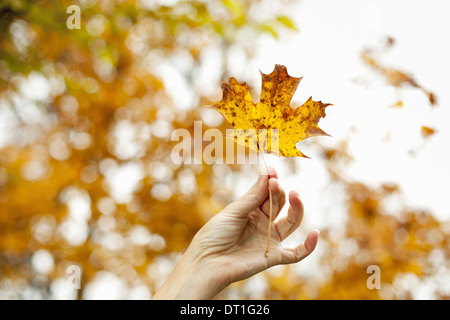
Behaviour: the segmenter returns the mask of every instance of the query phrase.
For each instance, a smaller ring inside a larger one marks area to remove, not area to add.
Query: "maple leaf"
[[[325,104],[320,101],[313,101],[311,97],[301,106],[297,108],[291,108],[290,103],[301,79],[289,76],[286,67],[282,65],[276,65],[272,73],[268,74],[261,73],[262,79],[262,85],[260,101],[255,104],[252,100],[247,84],[238,82],[234,77],[230,78],[229,84],[222,84],[223,98],[219,103],[213,105],[235,129],[232,136],[238,143],[244,144],[248,147],[256,150],[274,154],[278,156],[291,157],[298,156],[307,157],[296,148],[296,143],[310,137],[328,135],[318,125],[320,118],[325,117],[325,109],[329,104]],[[261,137],[261,128],[269,132],[274,129],[278,130],[278,136],[272,136],[270,132]],[[272,147],[276,142],[277,148]],[[255,134],[248,134],[249,130]]]

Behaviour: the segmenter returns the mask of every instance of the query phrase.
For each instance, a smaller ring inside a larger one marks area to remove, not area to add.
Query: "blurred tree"
[[[388,84],[396,88],[405,87],[411,87],[422,91],[428,98],[430,105],[433,106],[437,105],[437,100],[436,95],[419,84],[417,80],[411,75],[401,70],[391,67],[385,66],[381,61],[381,56],[391,49],[395,44],[395,40],[391,37],[387,37],[383,45],[378,47],[367,48],[362,52],[361,57],[362,60],[365,64],[384,77]],[[403,102],[400,100],[393,106],[399,107],[403,106]]]
[[[282,14],[283,4],[274,5],[269,18],[263,1],[91,1],[49,1],[2,1],[0,9],[0,112],[6,127],[0,140],[0,279],[3,288],[12,288],[12,296],[25,297],[27,287],[44,299],[50,297],[52,283],[67,277],[66,270],[69,265],[78,264],[83,271],[79,298],[86,296],[83,290],[99,271],[108,272],[121,278],[131,287],[144,283],[153,293],[167,271],[159,269],[158,261],[175,262],[177,254],[184,250],[195,233],[209,217],[231,200],[231,194],[222,183],[229,172],[228,168],[215,168],[206,164],[189,166],[175,165],[170,160],[172,130],[183,127],[193,131],[193,120],[204,119],[203,131],[208,129],[208,123],[221,127],[221,117],[199,107],[220,95],[219,83],[230,75],[230,59],[237,58],[244,62],[251,58],[254,43],[264,32],[274,37],[283,28],[296,29],[290,19]],[[66,11],[71,4],[81,8],[81,29],[68,29],[65,22],[71,16]],[[46,261],[51,265],[48,269],[38,269]]]
[[[92,282],[116,283],[117,292],[101,292],[103,298],[149,297],[159,286],[193,236],[208,218],[232,200],[232,190],[236,172],[243,168],[233,165],[176,165],[171,160],[171,132],[177,128],[186,128],[193,134],[195,120],[203,120],[203,132],[211,127],[225,129],[221,116],[200,106],[221,100],[220,82],[238,74],[241,82],[247,75],[240,69],[251,62],[257,42],[265,35],[279,38],[281,30],[297,28],[286,14],[291,1],[239,0],[194,1],[120,0],[39,1],[5,0],[0,3],[0,134],[0,298],[86,298],[99,297]],[[388,184],[373,188],[346,179],[346,165],[353,160],[346,147],[349,138],[342,138],[334,148],[311,142],[322,154],[321,160],[328,173],[330,185],[344,195],[348,216],[344,226],[322,231],[323,251],[320,257],[321,278],[309,279],[296,271],[296,266],[284,267],[282,273],[264,273],[265,285],[258,296],[268,298],[410,298],[411,289],[402,285],[404,277],[427,277],[432,280],[440,276],[439,261],[449,261],[448,225],[438,221],[428,212],[416,212],[404,205],[395,215],[384,210],[385,199],[402,196],[397,187]],[[382,274],[382,290],[369,290],[366,285],[367,266],[380,265]],[[239,282],[223,293],[224,298],[252,298],[246,282]],[[66,281],[70,265],[79,265],[81,272],[80,290],[69,290]],[[81,28],[68,30],[66,23],[70,4],[81,8]],[[436,286],[436,298],[450,296]],[[285,161],[292,171],[298,168],[299,162]]]

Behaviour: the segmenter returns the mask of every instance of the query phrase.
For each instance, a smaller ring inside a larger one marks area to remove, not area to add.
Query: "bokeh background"
[[[319,126],[333,137],[313,137],[297,145],[310,159],[265,157],[277,170],[284,188],[299,190],[306,209],[303,226],[286,241],[286,246],[295,246],[312,227],[322,230],[316,252],[299,264],[275,267],[253,277],[230,286],[217,297],[224,299],[448,299],[450,295],[450,209],[447,202],[450,191],[449,111],[450,97],[450,45],[445,30],[450,30],[450,21],[446,18],[450,5],[443,1],[423,1],[241,0],[182,1],[172,0],[35,0],[0,0],[0,299],[149,299],[156,292],[201,226],[224,206],[244,193],[258,176],[258,165],[175,165],[170,159],[172,131],[180,127],[193,131],[193,121],[202,121],[204,129],[230,127],[216,111],[205,107],[222,99],[220,84],[233,76],[250,84],[254,101],[259,101],[260,72],[270,73],[276,64],[286,65],[290,75],[304,77],[292,102],[296,108],[310,97],[333,104]],[[81,10],[81,29],[67,29],[68,6],[77,5]],[[369,265],[380,267],[381,290],[367,287]],[[81,269],[80,290],[67,285],[71,265]]]

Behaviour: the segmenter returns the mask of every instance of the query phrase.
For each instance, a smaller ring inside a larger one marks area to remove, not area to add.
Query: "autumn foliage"
[[[234,199],[233,187],[256,167],[234,165],[175,165],[170,159],[172,130],[183,128],[193,133],[195,120],[203,120],[203,128],[230,128],[230,124],[218,120],[206,106],[221,100],[220,84],[235,76],[229,57],[237,52],[245,62],[253,61],[253,44],[262,37],[279,37],[284,31],[295,32],[297,28],[285,13],[290,1],[284,1],[270,18],[256,14],[263,1],[179,1],[169,5],[144,1],[6,1],[0,5],[0,298],[96,298],[92,283],[106,278],[120,283],[122,290],[113,294],[115,298],[151,297],[204,222]],[[370,186],[347,178],[346,167],[353,159],[346,146],[351,137],[335,137],[332,145],[313,140],[304,146],[322,156],[316,159],[285,159],[284,165],[294,175],[302,166],[302,161],[319,161],[326,170],[327,190],[317,195],[332,206],[337,197],[346,214],[346,219],[322,232],[317,256],[318,276],[309,277],[290,265],[262,275],[263,287],[256,297],[272,299],[384,299],[411,298],[410,287],[400,285],[403,278],[436,280],[441,276],[440,261],[449,261],[449,224],[438,220],[429,212],[412,208],[401,202],[401,190],[395,185]],[[252,119],[275,114],[274,122],[310,117],[288,105],[300,79],[287,76],[286,69],[277,66],[272,74],[263,75],[263,90],[259,106],[267,108]],[[230,122],[244,121],[239,111],[254,106],[242,78],[224,86],[225,96],[218,108]],[[318,107],[306,127],[289,126],[289,141],[282,142],[284,156],[302,155],[294,143],[305,138],[324,134],[317,124],[327,104],[306,100],[304,107]],[[363,55],[365,63],[385,77],[395,86],[405,83],[424,91],[415,81],[378,64],[375,55]],[[253,298],[251,279],[232,286],[221,294],[221,298]],[[378,265],[382,271],[382,290],[369,290],[366,285],[368,265]],[[82,271],[80,290],[66,291],[67,267],[78,265]],[[82,8],[80,29],[68,30],[66,8],[77,3]],[[249,104],[228,108],[227,91],[239,90]],[[277,95],[272,78],[291,83],[286,95]],[[393,213],[386,204],[391,199],[400,199],[398,209]],[[426,137],[434,135],[434,129],[423,126],[421,133]],[[278,99],[280,103],[274,114],[269,102]],[[437,298],[449,298],[448,293],[435,289]],[[427,90],[430,104],[434,105],[435,97]],[[250,127],[273,126],[269,121]],[[284,122],[279,129],[287,130]]]

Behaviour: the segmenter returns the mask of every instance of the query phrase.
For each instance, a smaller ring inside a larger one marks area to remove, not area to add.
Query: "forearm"
[[[222,290],[226,286],[214,278],[213,274],[204,261],[194,255],[189,250],[184,254],[162,286],[152,298],[156,300],[204,300],[211,299]]]

